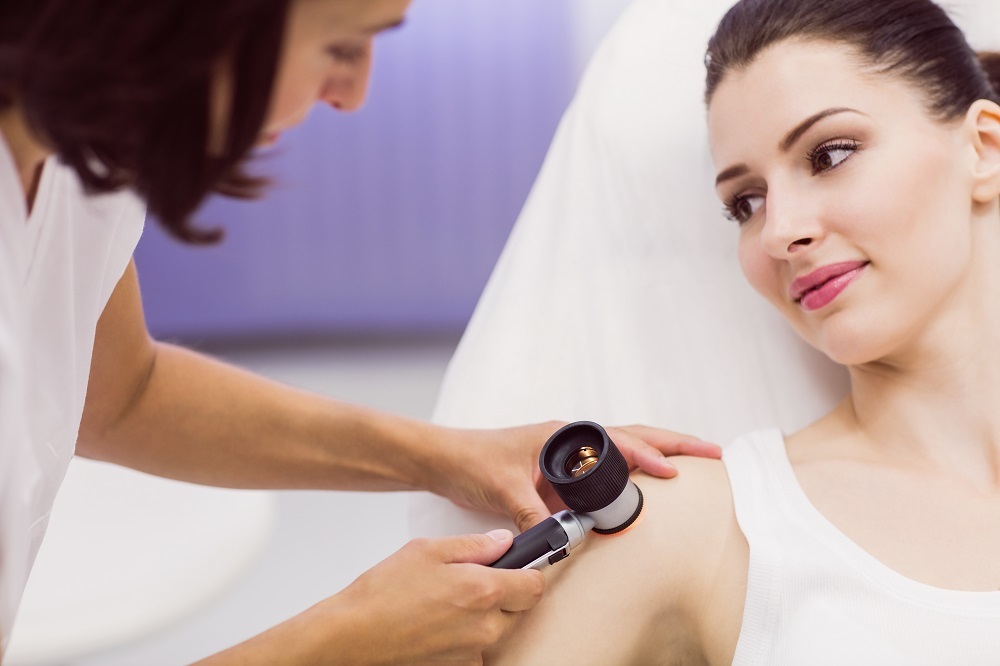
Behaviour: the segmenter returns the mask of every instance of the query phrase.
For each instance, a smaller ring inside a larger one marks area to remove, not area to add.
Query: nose
[[[815,211],[810,207],[808,202],[795,197],[787,190],[782,192],[772,187],[768,192],[765,207],[765,221],[761,235],[761,242],[768,254],[776,258],[784,258],[803,252],[817,245],[823,236],[823,228]]]
[[[335,109],[348,112],[360,109],[366,101],[368,90],[371,67],[372,53],[371,42],[358,55],[347,62],[334,62],[334,69],[320,95],[320,100],[326,103]]]

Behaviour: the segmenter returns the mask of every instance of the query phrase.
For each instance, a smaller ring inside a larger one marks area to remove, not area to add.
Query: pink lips
[[[790,286],[789,293],[790,298],[798,303],[806,310],[818,310],[831,302],[852,282],[857,278],[868,264],[865,260],[838,263],[824,266],[804,276],[795,279]]]

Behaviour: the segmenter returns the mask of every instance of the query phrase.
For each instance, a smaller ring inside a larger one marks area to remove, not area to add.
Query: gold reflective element
[[[576,477],[584,475],[589,469],[597,464],[599,454],[593,447],[585,446],[579,449],[568,456],[565,465],[565,469],[571,476]]]

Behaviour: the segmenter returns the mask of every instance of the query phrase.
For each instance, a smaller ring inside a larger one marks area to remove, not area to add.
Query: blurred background
[[[363,111],[348,116],[318,106],[306,122],[260,156],[255,169],[275,182],[264,200],[248,203],[219,198],[210,201],[196,217],[203,226],[222,226],[228,234],[223,245],[193,250],[171,241],[153,224],[148,225],[136,256],[151,330],[159,336],[198,343],[379,333],[457,333],[463,329],[529,189],[583,65],[597,40],[625,3],[618,0],[505,0],[501,1],[416,0],[405,27],[377,39],[370,98]]]
[[[169,239],[149,220],[136,254],[148,325],[155,336],[197,348],[284,382],[332,396],[419,418],[428,418],[447,363],[525,199],[587,60],[628,0],[415,0],[403,29],[378,37],[369,101],[361,112],[346,116],[318,106],[306,122],[260,156],[255,170],[274,181],[265,199],[250,203],[213,198],[195,217],[202,226],[223,226],[227,236],[220,246],[193,249]],[[222,587],[200,596],[199,606],[156,620],[161,626],[122,634],[121,645],[94,640],[89,650],[58,652],[56,623],[45,604],[85,579],[98,592],[111,589],[117,569],[140,566],[135,562],[98,562],[108,556],[97,550],[86,560],[58,528],[75,512],[87,514],[92,489],[84,500],[60,496],[13,635],[10,663],[91,666],[151,666],[187,663],[250,637],[340,590],[407,541],[406,494],[274,492],[272,517],[264,516],[246,548],[254,549],[236,571],[208,580],[189,575],[180,587]],[[129,539],[128,530],[94,514],[81,539],[100,539],[100,528],[116,538]],[[131,500],[108,486],[101,501],[118,506]],[[167,555],[147,563],[151,571],[167,571]],[[85,600],[98,617],[100,600]],[[155,594],[142,605],[152,609],[159,601]],[[31,630],[36,640],[22,651]]]

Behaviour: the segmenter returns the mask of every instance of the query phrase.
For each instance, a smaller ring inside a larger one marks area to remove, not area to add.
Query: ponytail
[[[993,100],[1000,102],[1000,52],[979,52],[978,56],[980,63],[988,78],[993,88],[994,93]]]

